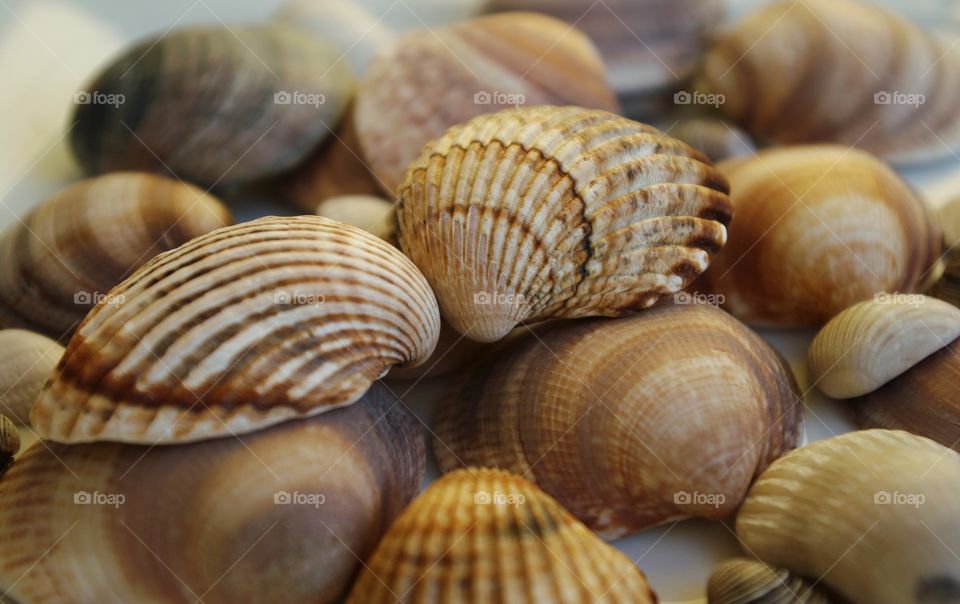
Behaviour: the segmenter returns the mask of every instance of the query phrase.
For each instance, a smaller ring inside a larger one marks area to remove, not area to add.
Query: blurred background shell
[[[960,197],[951,200],[941,208],[939,214],[943,232],[943,246],[944,252],[938,266],[939,272],[933,276],[931,285],[926,293],[956,306],[960,307]]]
[[[18,425],[29,425],[29,415],[31,406],[46,382],[52,374],[64,351],[63,347],[56,342],[44,336],[20,329],[0,329],[0,413],[10,418]]]
[[[416,493],[424,471],[425,453],[418,421],[378,383],[355,405],[312,418],[293,421],[245,436],[174,447],[147,447],[106,443],[71,446],[38,443],[16,461],[0,485],[0,582],[17,601],[41,604],[82,604],[92,602],[234,603],[335,602],[344,593],[361,562],[397,515]]]
[[[814,585],[814,581],[807,580],[782,569],[771,568],[760,561],[742,558],[726,560],[716,568],[709,580],[707,588],[707,604],[831,604],[831,599]]]
[[[57,339],[66,339],[93,306],[122,280],[159,253],[175,248],[193,238],[232,223],[230,213],[217,198],[193,186],[160,176],[134,172],[109,174],[84,180],[68,186],[41,203],[24,218],[13,223],[0,238],[0,327],[17,327],[39,332]]]
[[[357,227],[395,246],[397,245],[396,232],[395,203],[381,197],[369,195],[344,195],[325,199],[315,208],[316,214],[330,219]]]
[[[755,154],[756,148],[749,135],[731,123],[712,118],[683,118],[672,124],[666,123],[664,128],[667,134],[683,141],[702,152],[712,161],[717,162],[730,158]]]
[[[84,90],[86,103],[80,102],[71,121],[70,142],[76,159],[86,171],[93,173],[132,169],[166,172],[210,187],[260,179],[283,171],[303,160],[335,127],[353,91],[353,78],[335,48],[298,28],[271,26],[211,27],[176,30],[138,44],[113,60]]]
[[[678,305],[664,304],[630,318],[556,322],[523,337],[473,368],[449,391],[436,416],[433,450],[443,471],[464,467],[501,467],[536,483],[595,531],[611,539],[661,523],[693,516],[720,519],[734,513],[755,476],[777,457],[796,446],[801,434],[803,405],[799,387],[782,357],[751,331],[724,312],[705,304]]]

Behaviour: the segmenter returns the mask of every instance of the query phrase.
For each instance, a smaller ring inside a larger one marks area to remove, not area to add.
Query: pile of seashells
[[[75,108],[69,146],[88,176],[41,203],[0,237],[0,594],[23,604],[108,602],[651,603],[658,600],[637,564],[605,541],[685,518],[731,521],[745,557],[724,561],[704,586],[709,602],[958,603],[960,592],[960,200],[938,214],[892,167],[938,159],[960,147],[960,51],[902,17],[858,0],[776,0],[723,29],[721,0],[493,0],[477,16],[443,23],[390,23],[374,0],[293,0],[265,24],[171,29],[116,56],[84,88],[100,96]],[[786,360],[749,326],[820,329],[809,350],[809,386],[844,402],[859,430],[801,446],[806,394]],[[236,222],[225,202],[252,192],[287,201],[311,214]],[[417,381],[447,376],[446,394],[424,422],[383,378]],[[429,453],[442,473],[421,494]],[[22,430],[41,439],[17,458]],[[917,95],[914,106],[882,94]]]

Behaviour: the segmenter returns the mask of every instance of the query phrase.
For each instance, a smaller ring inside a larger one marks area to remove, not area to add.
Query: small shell
[[[78,328],[54,377],[41,394],[31,411],[31,423],[41,437],[69,443],[105,440],[151,444],[181,442],[250,432],[285,420],[319,413],[352,403],[394,364],[415,364],[425,361],[433,351],[439,332],[439,309],[426,281],[413,264],[391,245],[361,230],[319,217],[266,218],[215,231],[159,256],[111,292],[118,303],[98,305]]]
[[[711,255],[723,247],[732,210],[726,181],[701,153],[647,125],[602,111],[544,106],[509,110],[479,117],[453,129],[426,147],[411,167],[400,193],[398,220],[402,250],[421,268],[436,292],[446,320],[457,330],[478,341],[496,341],[520,323],[553,318],[617,316],[651,306],[662,297],[680,291],[708,267]]]
[[[812,583],[785,570],[772,568],[758,561],[747,559],[733,559],[725,562],[718,566],[710,578],[707,589],[708,604],[829,604],[830,600],[827,595],[813,587]]]
[[[38,604],[82,604],[94,602],[163,602],[172,604],[336,602],[388,526],[417,492],[425,467],[425,452],[418,421],[378,383],[357,404],[312,418],[292,421],[248,435],[174,447],[150,447],[103,443],[80,445],[37,444],[16,461],[0,486],[0,583],[16,601]]]
[[[381,197],[365,195],[345,195],[326,199],[316,207],[316,214],[333,220],[354,226],[370,233],[396,246],[396,230],[395,203]]]
[[[334,48],[300,29],[275,25],[263,26],[193,28],[169,32],[136,45],[111,63],[87,88],[74,114],[70,140],[76,160],[91,174],[128,169],[171,172],[179,177],[209,186],[233,184],[277,174],[302,161],[335,126],[353,89],[352,77]]]
[[[1,478],[12,462],[15,455],[19,452],[20,446],[20,437],[16,424],[4,415],[0,415],[0,476]]]
[[[739,318],[754,324],[785,327],[821,325],[849,306],[883,292],[914,292],[939,255],[940,235],[931,211],[891,169],[866,152],[832,146],[806,146],[765,150],[750,158],[731,159],[718,165],[730,180],[735,216],[729,228],[730,239],[696,287],[723,300],[725,308]]]
[[[807,445],[774,462],[755,482],[737,516],[736,532],[747,550],[768,564],[808,577],[819,577],[823,584],[853,602],[876,604],[954,602],[960,594],[960,565],[955,554],[960,551],[960,495],[960,454],[928,439],[898,431],[872,430],[849,433]]]
[[[821,391],[834,398],[851,398],[872,392],[909,369],[928,356],[941,349],[960,336],[960,309],[937,299],[916,295],[881,294],[872,300],[862,302],[845,310],[832,319],[816,336],[809,350],[809,364],[814,382]]]
[[[193,186],[163,177],[140,173],[116,173],[89,179],[70,185],[39,205],[27,216],[8,229],[0,240],[0,327],[19,327],[43,333],[57,339],[67,337],[92,307],[106,296],[107,292],[154,256],[232,222],[231,215],[218,199]]]
[[[711,305],[662,305],[631,318],[556,322],[535,334],[527,334],[488,359],[451,389],[438,411],[433,449],[442,471],[463,467],[502,467],[533,481],[603,537],[614,538],[664,522],[694,516],[719,519],[734,513],[755,476],[777,457],[796,446],[800,436],[803,407],[798,385],[784,359],[744,325]]]
[[[733,125],[720,120],[704,118],[688,118],[680,120],[668,129],[667,133],[701,151],[713,161],[717,162],[728,158],[754,154],[756,149],[749,135]]]
[[[391,193],[402,183],[408,166],[428,142],[439,137],[449,128],[479,115],[518,105],[565,104],[616,111],[618,104],[606,81],[603,66],[594,46],[586,36],[571,26],[548,16],[529,13],[510,13],[469,20],[441,28],[413,32],[404,36],[386,52],[375,59],[359,85],[356,103],[356,128],[367,163]]]
[[[620,603],[652,604],[657,601],[644,576],[627,557],[601,541],[546,494],[532,484],[508,472],[480,469],[454,472],[431,484],[399,517],[385,535],[353,586],[346,604],[422,604],[441,602],[448,604],[486,604],[492,602],[578,604]]]
[[[63,347],[49,338],[24,330],[9,329],[0,331],[0,412],[12,419],[17,425],[29,425],[30,407],[53,372],[64,351]]]

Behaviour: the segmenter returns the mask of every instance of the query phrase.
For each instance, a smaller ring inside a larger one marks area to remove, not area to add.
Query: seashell
[[[415,367],[399,368],[393,368],[386,378],[391,380],[418,381],[425,379],[439,378],[448,376],[462,370],[473,362],[484,353],[492,349],[493,345],[474,341],[456,331],[445,321],[441,320],[438,342],[433,354],[427,361]],[[506,342],[510,339],[509,335],[498,343]]]
[[[0,327],[19,327],[43,333],[58,339],[68,336],[97,301],[104,299],[108,291],[155,255],[176,247],[193,238],[232,223],[230,213],[218,199],[190,185],[163,177],[140,173],[116,173],[88,179],[68,186],[36,207],[31,213],[5,231],[0,241]]]
[[[4,415],[0,415],[0,476],[4,476],[3,475],[12,462],[15,455],[19,452],[20,446],[20,437],[17,427],[11,419]]]
[[[758,139],[783,144],[827,142],[863,148],[893,163],[911,163],[949,156],[960,144],[960,48],[947,44],[898,15],[864,2],[849,0],[783,0],[755,9],[715,43],[706,55],[697,81],[701,92],[723,95],[722,111]]]
[[[939,230],[928,208],[892,170],[866,152],[833,146],[803,146],[760,151],[755,157],[728,160],[717,166],[730,180],[735,217],[729,227],[731,237],[696,287],[723,300],[724,308],[743,320],[755,324],[785,327],[821,325],[846,308],[879,292],[916,292],[926,272],[939,255]]]
[[[944,253],[939,267],[939,274],[931,275],[930,279],[933,283],[926,293],[960,307],[960,197],[945,205],[940,211],[940,221],[943,231],[943,239]]]
[[[717,162],[728,158],[754,154],[756,149],[748,134],[733,125],[720,120],[705,118],[685,118],[677,121],[672,127],[667,130],[668,134],[686,143],[702,152],[713,161]]]
[[[436,302],[425,279],[411,262],[392,246],[360,229],[318,217],[266,218],[215,231],[156,258],[110,292],[120,303],[98,305],[78,328],[56,372],[33,406],[30,421],[40,437],[68,443],[107,440],[148,444],[182,442],[249,432],[286,420],[320,413],[352,403],[394,364],[417,364],[428,359],[437,341],[439,318]]]
[[[269,26],[191,28],[164,33],[160,37],[143,41],[117,58],[88,86],[86,104],[78,104],[69,137],[76,160],[90,173],[130,169],[165,171],[209,187],[234,184],[275,175],[303,161],[334,127],[354,89],[349,70],[334,48],[297,27]],[[119,101],[113,105],[99,101],[112,99]]]
[[[28,331],[16,329],[0,330],[0,405],[2,413],[20,425],[29,425],[29,415],[31,405],[54,370],[64,351],[63,347],[49,338]]]
[[[447,129],[477,116],[506,107],[543,104],[571,105],[615,111],[620,107],[606,81],[602,63],[592,42],[577,29],[548,16],[529,13],[512,13],[476,18],[440,28],[409,33],[373,61],[357,90],[355,125],[363,153],[372,171],[391,193],[403,182],[408,165],[415,160],[423,146],[444,134]]]
[[[955,601],[960,591],[960,568],[954,552],[960,551],[960,525],[956,521],[960,506],[956,485],[960,479],[960,454],[924,438],[900,431],[870,430],[845,434],[805,446],[774,462],[755,482],[736,518],[736,533],[746,549],[768,564],[808,577],[818,577],[823,584],[854,603],[893,604]]]
[[[443,472],[460,467],[502,467],[533,481],[604,538],[612,539],[661,523],[689,517],[724,518],[735,512],[754,477],[780,455],[796,446],[801,433],[803,406],[798,385],[784,359],[744,325],[711,305],[667,305],[628,318],[556,322],[491,356],[449,391],[436,417],[434,451]]]
[[[701,153],[653,128],[603,111],[545,106],[515,109],[477,118],[452,130],[426,148],[410,169],[401,191],[398,209],[399,239],[403,250],[423,271],[436,293],[446,320],[458,331],[477,341],[496,341],[519,324],[551,318],[621,315],[650,306],[663,297],[681,290],[706,269],[712,255],[723,246],[732,210],[726,181]]]
[[[366,195],[345,195],[326,199],[319,204],[316,209],[317,214],[333,220],[354,226],[370,233],[396,246],[396,230],[395,207],[394,203],[381,197]]]
[[[744,559],[731,559],[719,565],[709,579],[707,590],[708,604],[829,604],[831,600],[828,596],[813,586],[811,582],[782,569],[774,569],[756,560]]]
[[[357,404],[319,416],[285,423],[248,435],[174,447],[149,447],[108,443],[80,445],[37,444],[16,461],[0,485],[0,585],[19,601],[36,603],[137,602],[166,602],[174,604],[245,602],[335,602],[344,593],[361,562],[396,516],[415,495],[424,472],[425,453],[418,421],[378,383]]]
[[[845,310],[832,319],[816,336],[809,351],[809,364],[814,382],[821,391],[834,398],[851,398],[871,392],[908,370],[926,357],[941,349],[960,336],[960,309],[939,300],[919,295],[903,295],[881,294],[874,299],[862,302]]]
[[[434,482],[406,508],[382,539],[351,590],[346,604],[425,603],[474,604],[493,602],[578,604],[623,602],[654,604],[657,600],[641,571],[624,555],[598,539],[560,505],[534,485],[508,472],[486,469],[455,471]]]

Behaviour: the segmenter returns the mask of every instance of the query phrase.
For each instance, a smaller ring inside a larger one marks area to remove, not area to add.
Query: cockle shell
[[[882,292],[914,292],[939,255],[940,235],[931,211],[891,169],[865,151],[825,145],[765,150],[752,157],[727,160],[717,166],[730,180],[735,216],[729,227],[730,237],[722,252],[716,256],[697,288],[722,298],[725,309],[749,323],[777,326],[811,326],[823,324],[845,308]]]
[[[708,267],[711,256],[723,247],[732,210],[726,179],[697,151],[651,127],[603,111],[543,106],[514,109],[480,117],[450,130],[423,150],[418,160],[411,165],[401,190],[398,211],[399,238],[402,249],[423,271],[437,295],[446,320],[457,330],[478,341],[496,341],[520,323],[552,318],[617,316],[650,306],[664,296],[680,291]]]
[[[88,172],[96,173],[127,169],[162,171],[208,186],[234,184],[280,173],[304,159],[335,126],[353,90],[352,76],[335,49],[301,29],[278,26],[211,27],[176,30],[138,44],[117,58],[89,85],[73,117],[70,140],[76,159]]]
[[[106,440],[150,444],[190,441],[247,432],[293,418],[315,414],[352,403],[394,364],[417,364],[429,358],[438,338],[439,316],[435,299],[420,271],[393,246],[359,229],[318,217],[266,218],[215,231],[154,259],[110,293],[119,303],[98,305],[78,328],[56,373],[33,406],[30,422],[42,437],[66,443]]]
[[[20,436],[16,425],[6,415],[0,415],[0,477],[2,477],[20,448]]]
[[[800,436],[803,406],[797,383],[782,357],[745,326],[711,305],[663,305],[629,318],[557,322],[524,337],[482,363],[450,390],[438,412],[433,448],[442,471],[463,467],[501,467],[530,479],[603,537],[612,539],[659,523],[695,516],[717,519],[733,514],[755,476],[780,455],[796,446]]]
[[[679,120],[667,129],[667,133],[701,151],[714,162],[726,159],[755,153],[756,149],[749,135],[730,123],[715,119],[705,118],[686,118]]]
[[[0,330],[0,413],[10,418],[19,425],[28,425],[30,408],[46,381],[52,374],[64,351],[63,347],[56,342],[44,336],[23,330],[15,329]]]
[[[854,0],[783,0],[762,6],[745,17],[706,54],[698,81],[702,92],[723,95],[721,110],[758,139],[779,143],[828,142],[859,146],[895,163],[910,163],[948,155],[960,146],[960,47],[945,43],[901,17],[871,4]]]
[[[450,604],[485,604],[493,602],[516,604],[554,603],[561,604],[589,604],[623,602],[651,604],[657,601],[644,576],[627,557],[601,541],[554,500],[532,484],[508,472],[486,469],[455,471],[433,483],[405,509],[385,535],[352,588],[346,604],[425,604],[435,602]]]
[[[38,444],[17,460],[0,485],[0,589],[21,601],[37,604],[83,604],[93,602],[225,603],[230,602],[336,602],[346,589],[356,570],[394,518],[416,494],[424,471],[425,452],[417,420],[378,383],[357,404],[315,417],[292,421],[244,436],[171,447],[151,447],[106,443],[78,445]]]
[[[316,208],[316,214],[333,220],[354,226],[370,233],[396,246],[396,230],[395,207],[394,203],[381,197],[366,195],[345,195],[324,199]]]
[[[442,135],[449,128],[479,115],[518,105],[565,104],[616,111],[618,104],[606,81],[602,63],[593,44],[579,30],[548,16],[529,13],[510,13],[473,19],[440,28],[408,33],[372,62],[357,91],[355,123],[363,153],[374,174],[393,193],[402,182],[408,166],[428,142]]]
[[[710,578],[707,589],[708,604],[830,604],[830,599],[824,593],[812,586],[812,582],[792,574],[785,570],[772,568],[759,561],[741,558],[726,561],[718,566]]]
[[[955,554],[960,551],[960,499],[957,486],[960,481],[960,454],[930,440],[901,431],[869,430],[845,434],[807,445],[774,462],[755,482],[737,516],[735,531],[747,550],[769,564],[818,580],[854,603],[894,604],[956,601],[960,590],[960,567]]]
[[[8,228],[0,239],[0,326],[25,328],[59,339],[69,335],[91,308],[106,297],[108,291],[154,256],[232,222],[230,214],[217,198],[190,185],[163,177],[140,173],[116,173],[87,179],[69,186],[43,202],[28,215]]]

